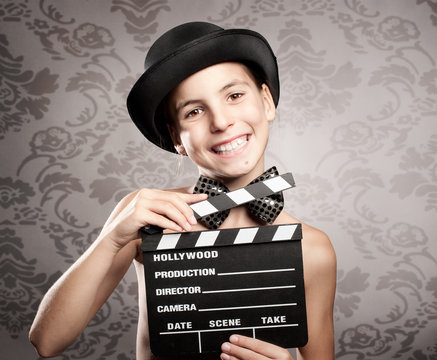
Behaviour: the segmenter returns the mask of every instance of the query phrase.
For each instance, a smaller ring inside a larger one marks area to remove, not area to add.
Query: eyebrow
[[[238,85],[244,85],[249,86],[249,83],[247,81],[241,80],[233,80],[227,84],[220,89],[219,92],[222,92],[227,90],[228,89]]]
[[[179,114],[182,109],[192,104],[199,103],[200,101],[201,100],[191,99],[193,100],[188,100],[181,103],[176,106],[176,114]]]
[[[221,93],[235,86],[242,85],[250,86],[248,82],[243,80],[232,80],[221,88],[218,92]],[[179,113],[183,108],[192,104],[198,103],[202,101],[201,100],[195,99],[191,99],[181,103],[176,106],[176,113]]]

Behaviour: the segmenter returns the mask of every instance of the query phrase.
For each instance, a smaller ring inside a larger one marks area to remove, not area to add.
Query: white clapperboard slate
[[[244,228],[163,234],[161,228],[142,229],[142,245],[146,284],[148,317],[151,350],[155,356],[168,356],[220,352],[220,345],[229,339],[230,335],[236,333],[260,339],[287,348],[304,346],[307,342],[307,330],[301,242],[302,237],[301,224],[286,224]],[[190,205],[197,218],[293,187],[294,181],[290,172],[289,173]]]

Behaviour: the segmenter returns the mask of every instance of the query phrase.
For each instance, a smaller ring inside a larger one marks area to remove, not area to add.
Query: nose
[[[221,109],[215,109],[210,112],[210,120],[211,132],[216,132],[225,131],[228,127],[233,125],[234,123],[232,116]]]

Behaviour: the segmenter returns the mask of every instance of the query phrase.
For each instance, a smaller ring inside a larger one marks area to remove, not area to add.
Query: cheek
[[[200,127],[198,127],[194,126],[189,129],[181,130],[180,133],[180,137],[182,145],[184,146],[187,151],[194,150],[198,147],[199,147],[200,143],[199,139],[203,138],[200,133]]]
[[[261,123],[266,122],[265,115],[263,107],[255,105],[248,107],[246,107],[242,113],[242,115],[246,121],[255,125],[257,125]]]
[[[191,141],[190,140],[191,137],[189,132],[185,131],[180,131],[179,135],[182,145],[187,149],[190,145]]]

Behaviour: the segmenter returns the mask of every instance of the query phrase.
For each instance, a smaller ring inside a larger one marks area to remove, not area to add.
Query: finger
[[[234,356],[228,354],[224,352],[220,354],[220,359],[223,360],[242,360],[244,359],[240,359]]]
[[[194,194],[180,193],[176,193],[182,197],[186,203],[190,204],[204,200],[208,198],[208,195],[206,194]]]
[[[235,345],[239,348],[248,350],[268,358],[275,359],[286,359],[291,360],[292,358],[290,354],[287,350],[283,348],[267,342],[257,339],[240,335],[232,335],[229,340],[231,344]]]
[[[192,210],[188,205],[185,200],[182,199],[179,193],[152,189],[140,189],[135,200],[142,211],[150,210],[166,216],[171,220],[172,220],[182,228],[177,230],[173,226],[167,228],[173,230],[180,231],[184,228],[187,232],[191,230],[191,225],[197,223]],[[148,224],[159,225],[151,222]]]
[[[142,226],[149,225],[155,225],[164,229],[167,229],[179,232],[184,230],[183,229],[179,224],[164,216],[152,211],[146,209],[144,213],[144,218]]]
[[[177,222],[187,231],[191,230],[190,225],[194,225],[198,223],[194,215],[193,211],[188,204],[204,200],[207,198],[207,194],[191,194],[168,191],[157,190],[143,189],[142,191],[141,198],[148,202],[160,201],[164,200],[172,203],[186,218],[186,222]],[[150,207],[147,204],[146,207]],[[186,223],[188,221],[188,227]]]
[[[221,356],[220,356],[222,360],[270,360],[261,354],[255,352],[249,349],[233,344],[229,342],[223,343],[221,348],[222,352]]]
[[[187,216],[190,217],[190,211],[192,215],[192,210],[188,206],[188,205],[181,200],[177,201],[176,200],[170,201],[156,200],[152,202],[143,207],[146,211],[148,210],[164,216],[168,218],[171,221],[177,224],[181,228],[180,232],[183,229],[189,231],[193,228],[187,218]],[[157,221],[154,219],[159,219],[159,222],[163,220],[158,218],[153,217],[153,221]],[[153,222],[149,223],[155,225],[161,226]],[[169,229],[174,229],[172,228],[163,227]]]
[[[189,204],[201,201],[207,198],[207,194],[192,194],[178,193],[174,193],[173,196],[172,201],[177,208],[183,213],[189,223],[193,225],[197,224],[197,221],[194,215],[194,213]]]

